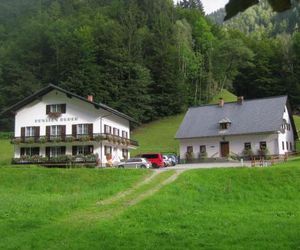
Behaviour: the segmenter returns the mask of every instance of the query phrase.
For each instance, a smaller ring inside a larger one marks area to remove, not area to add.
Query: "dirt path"
[[[113,218],[119,215],[125,211],[130,207],[135,205],[144,200],[148,198],[156,193],[165,186],[175,181],[184,170],[173,170],[169,171],[155,171],[148,177],[140,182],[136,184],[132,187],[109,198],[102,201],[98,201],[95,206],[90,208],[89,211],[81,212],[73,214],[69,219],[78,222],[85,222],[83,223],[91,222],[97,220],[105,220]]]
[[[102,201],[98,201],[97,204],[98,205],[108,205],[113,203],[131,194],[136,190],[142,186],[146,184],[147,184],[159,174],[162,172],[154,171],[153,172],[149,177],[148,177],[142,181],[136,184],[131,188],[127,190],[120,192],[117,194],[109,198]]]

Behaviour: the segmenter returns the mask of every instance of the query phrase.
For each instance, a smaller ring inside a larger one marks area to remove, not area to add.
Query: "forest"
[[[139,122],[144,123],[185,111],[187,107],[207,103],[216,93],[225,88],[248,99],[254,98],[288,94],[295,113],[300,103],[300,55],[299,8],[293,8],[281,14],[274,14],[267,4],[263,2],[226,22],[220,22],[221,11],[206,17],[200,0],[184,0],[175,5],[172,0],[4,0],[0,0],[0,112],[50,83],[54,84],[83,96],[93,95],[96,101],[101,102],[129,115]],[[9,118],[5,117],[0,120],[0,130],[9,130],[11,125]]]

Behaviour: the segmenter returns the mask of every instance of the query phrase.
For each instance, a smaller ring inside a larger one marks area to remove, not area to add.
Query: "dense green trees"
[[[223,27],[213,24],[204,15],[201,0],[183,0],[175,7],[172,0],[25,0],[0,0],[0,111],[22,99],[47,84],[52,83],[84,96],[90,94],[94,95],[96,101],[102,102],[130,115],[140,122],[146,122],[165,116],[182,112],[186,107],[205,103],[222,88],[227,88],[249,98],[289,93],[294,107],[300,104],[300,88],[298,83],[300,78],[300,37],[294,24],[299,21],[299,14],[293,14],[293,18],[286,18],[287,26],[280,25],[277,34],[285,27],[291,27],[293,34],[274,37],[274,26],[258,30],[255,23],[267,23],[269,16],[262,18],[254,18],[254,27],[248,30],[249,36],[233,30],[233,26]],[[2,119],[0,130],[9,125]]]

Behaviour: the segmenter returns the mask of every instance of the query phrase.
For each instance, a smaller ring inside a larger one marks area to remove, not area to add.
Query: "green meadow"
[[[179,142],[176,140],[174,138],[179,127],[184,117],[185,113],[179,115],[167,117],[141,126],[134,130],[131,137],[139,142],[140,147],[132,152],[133,155],[137,155],[143,153],[155,152],[168,153],[178,153],[179,147]],[[228,91],[224,89],[218,94],[213,98],[210,104],[216,104],[221,97],[227,102],[231,102],[236,101],[236,96]]]
[[[0,249],[298,249],[300,244],[300,159],[268,168],[256,168],[193,170],[182,173],[175,182],[165,186],[151,196],[134,203],[134,197],[154,189],[171,175],[173,171],[164,172],[145,185],[126,195],[121,200],[106,204],[98,203],[108,197],[113,197],[120,190],[127,190],[140,180],[150,176],[150,171],[125,170],[67,169],[20,168],[6,167],[0,168]]]

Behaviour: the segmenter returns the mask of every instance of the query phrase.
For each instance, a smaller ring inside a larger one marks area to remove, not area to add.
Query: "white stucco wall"
[[[224,141],[229,142],[229,146],[230,152],[235,154],[242,155],[244,148],[244,143],[249,142],[251,143],[252,151],[256,154],[260,147],[260,141],[266,141],[268,150],[269,150],[270,154],[278,154],[279,151],[278,146],[278,134],[251,134],[247,135],[230,136],[220,137],[203,138],[187,139],[180,139],[180,158],[184,160],[188,145],[189,146],[193,146],[193,150],[195,158],[198,158],[200,151],[200,145],[206,145],[206,149],[208,157],[221,157],[221,150],[220,143]]]
[[[286,126],[284,130],[279,133],[278,140],[279,150],[279,154],[284,154],[288,152],[292,152],[295,148],[295,143],[293,131],[291,124],[291,121],[289,113],[286,107],[285,106],[285,111],[283,115],[283,118],[286,122],[286,124],[290,124],[290,130],[286,129]],[[284,148],[282,147],[282,143],[284,143]],[[292,148],[290,147],[290,143],[292,143]],[[288,148],[287,145],[286,145],[288,142]]]
[[[24,127],[40,126],[40,136],[46,136],[46,126],[57,125],[66,125],[66,135],[72,135],[72,124],[84,124],[93,123],[93,133],[104,133],[104,124],[120,130],[120,136],[122,136],[122,131],[126,131],[128,134],[128,138],[130,138],[130,122],[126,119],[111,113],[103,109],[98,109],[93,106],[74,97],[70,98],[60,91],[54,90],[38,99],[18,110],[15,116],[15,137],[21,137],[21,128]],[[72,144],[62,143],[57,143],[57,145],[53,143],[40,145],[36,144],[31,146],[40,147],[40,154],[45,156],[45,147],[49,146],[66,146],[66,154],[72,154],[72,145],[94,145],[94,153],[98,153],[104,164],[106,162],[106,158],[104,154],[104,144],[99,142],[88,142],[84,143],[78,142]],[[58,119],[49,119],[46,113],[46,105],[50,105],[53,104],[66,104],[66,114],[62,114]],[[125,146],[120,145],[106,144],[113,147],[113,158],[117,158],[122,159],[122,148],[128,148]],[[29,147],[30,145],[15,145],[15,152],[14,157],[20,157],[20,147]],[[101,146],[103,146],[102,153],[101,150]]]

